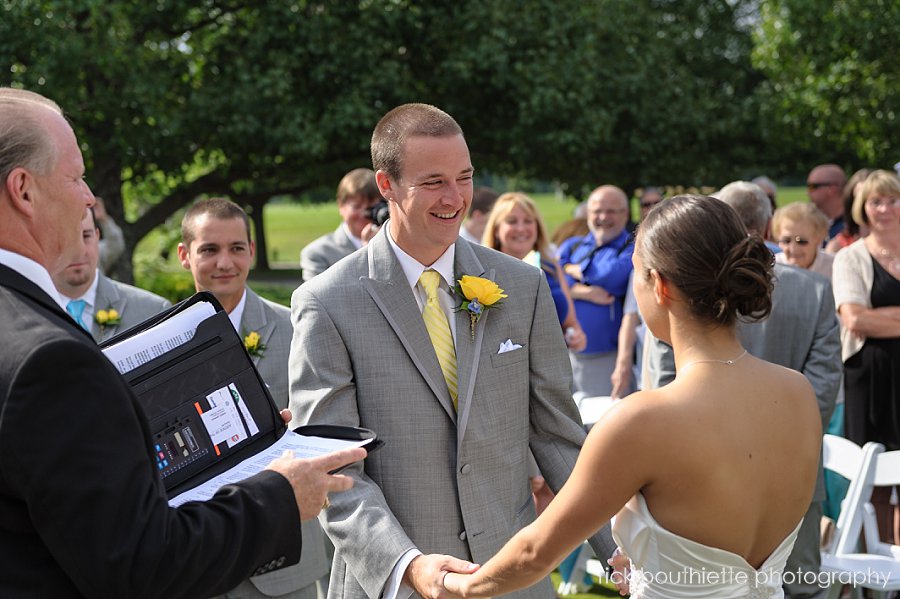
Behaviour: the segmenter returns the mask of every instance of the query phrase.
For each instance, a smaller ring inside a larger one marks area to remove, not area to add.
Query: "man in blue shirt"
[[[623,313],[623,304],[632,267],[633,240],[625,228],[629,218],[627,197],[620,187],[605,185],[594,190],[588,198],[587,206],[588,234],[567,240],[560,247],[559,258],[568,280],[578,320],[587,335],[587,346],[582,353],[570,353],[576,390],[589,396],[610,395],[612,390],[610,378],[615,366],[618,335]]]

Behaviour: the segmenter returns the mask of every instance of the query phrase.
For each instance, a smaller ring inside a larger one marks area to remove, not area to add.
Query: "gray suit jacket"
[[[806,376],[815,391],[824,432],[831,417],[842,374],[840,331],[836,315],[831,282],[824,277],[806,270],[782,264],[775,264],[776,281],[771,314],[766,320],[756,323],[740,323],[738,332],[741,343],[753,355],[770,362],[799,371]],[[648,348],[644,366],[652,389],[666,384],[674,378],[674,358],[671,347],[655,338],[647,331]],[[820,470],[813,501],[822,501],[825,497],[823,477]]]
[[[103,274],[99,273],[95,301],[95,315],[98,310],[115,309],[121,317],[121,323],[117,325],[100,327],[95,318],[91,325],[91,334],[98,343],[106,340],[119,333],[138,324],[171,306],[171,302],[157,295],[145,290],[110,279]]]
[[[301,260],[302,278],[305,283],[317,275],[323,272],[341,259],[356,251],[356,247],[344,231],[343,227],[339,226],[334,232],[322,236],[307,245],[301,252]]]
[[[458,413],[454,408],[415,298],[383,230],[366,246],[294,292],[291,303],[294,334],[290,360],[291,408],[297,423],[324,423],[369,427],[387,442],[382,450],[346,470],[356,482],[350,491],[333,496],[331,506],[319,516],[336,548],[328,597],[378,598],[395,564],[408,549],[447,554],[483,563],[535,516],[528,478],[528,447],[553,491],[560,489],[571,471],[585,435],[571,395],[571,369],[544,273],[520,261],[460,239],[456,243],[455,276],[476,275],[494,280],[509,294],[502,306],[484,312],[472,338],[467,313],[455,315],[459,392]],[[553,593],[547,580],[512,596],[544,599]],[[499,346],[508,339],[523,347],[500,355]],[[592,540],[601,553],[610,549],[598,539]]]
[[[241,320],[240,333],[242,337],[253,331],[259,333],[261,342],[266,348],[262,356],[255,356],[251,359],[266,384],[279,410],[288,406],[288,361],[292,332],[290,309],[260,297],[248,287],[245,305]],[[316,581],[328,573],[328,563],[325,553],[324,536],[318,521],[313,520],[302,523],[302,550],[300,563],[266,574],[250,578],[250,582],[263,594],[273,596],[285,594],[305,587],[314,586]]]

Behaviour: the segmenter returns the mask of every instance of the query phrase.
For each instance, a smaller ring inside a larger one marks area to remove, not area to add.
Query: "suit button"
[[[460,471],[463,475],[469,474],[470,473],[472,469],[472,465],[468,463],[463,465]]]
[[[458,538],[462,541],[465,541],[467,537],[466,532],[467,531],[463,531],[459,534]]]

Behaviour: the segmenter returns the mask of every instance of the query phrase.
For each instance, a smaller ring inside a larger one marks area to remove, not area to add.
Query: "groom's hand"
[[[451,572],[470,574],[476,571],[479,566],[470,562],[447,555],[435,554],[417,556],[411,561],[404,575],[404,583],[411,587],[424,599],[446,599],[453,596],[443,587],[443,580],[446,573]]]

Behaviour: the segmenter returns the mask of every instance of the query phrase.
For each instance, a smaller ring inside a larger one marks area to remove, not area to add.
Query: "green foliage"
[[[852,170],[862,166],[890,166],[897,160],[900,147],[900,95],[898,91],[898,69],[900,54],[895,40],[900,29],[900,4],[894,0],[843,0],[839,2],[820,0],[773,0],[761,4],[761,21],[757,32],[753,61],[767,77],[762,87],[769,99],[762,121],[773,153],[791,167],[807,171],[811,163],[836,162]]]
[[[576,198],[603,181],[629,188],[647,184],[714,185],[766,171],[775,176],[830,156],[841,162],[885,163],[898,146],[895,35],[900,5],[888,0],[775,0],[763,3],[752,0],[460,0],[449,4],[420,0],[334,0],[245,3],[228,0],[117,0],[0,0],[0,83],[28,87],[55,99],[67,110],[84,145],[90,182],[116,219],[125,225],[128,249],[198,196],[225,195],[254,208],[274,196],[298,196],[310,190],[331,189],[349,169],[369,164],[368,143],[374,123],[389,109],[410,100],[437,104],[455,116],[465,130],[477,171],[521,179],[559,182]]]

